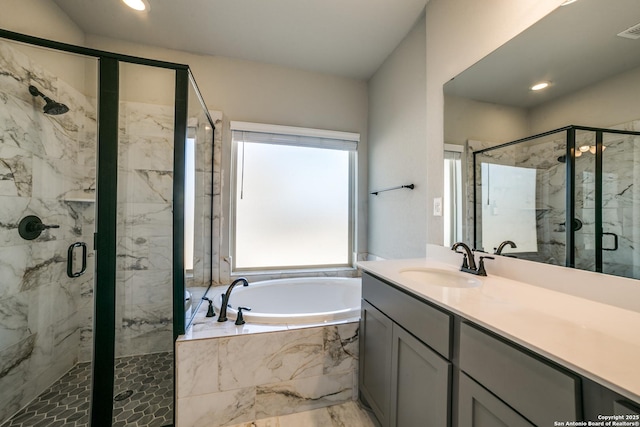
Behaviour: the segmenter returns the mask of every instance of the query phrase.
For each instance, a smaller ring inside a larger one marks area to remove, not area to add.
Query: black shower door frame
[[[473,152],[473,216],[474,220],[473,235],[474,248],[478,246],[478,234],[476,218],[478,214],[477,209],[477,173],[476,168],[478,155],[498,149],[555,134],[565,132],[566,144],[566,157],[565,224],[573,224],[576,213],[575,202],[576,181],[575,172],[576,131],[587,131],[595,133],[596,137],[595,170],[595,189],[594,202],[599,208],[595,210],[595,272],[603,272],[603,220],[602,213],[603,191],[603,137],[605,133],[610,134],[633,135],[640,136],[640,132],[634,131],[589,127],[573,125],[563,127]],[[566,226],[565,266],[575,268],[575,231],[573,226]]]
[[[96,259],[96,272],[94,286],[94,323],[91,401],[91,427],[108,427],[112,426],[115,361],[116,277],[116,254],[118,150],[119,88],[119,66],[121,62],[175,70],[173,219],[173,341],[185,331],[184,300],[184,202],[185,146],[187,131],[188,97],[189,82],[194,83],[188,65],[130,56],[72,45],[0,29],[0,38],[60,51],[96,58],[99,63],[97,161],[96,229],[94,236],[94,248]],[[202,98],[198,94],[200,103],[206,111]]]

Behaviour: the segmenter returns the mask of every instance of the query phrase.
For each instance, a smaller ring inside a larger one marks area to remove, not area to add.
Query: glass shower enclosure
[[[503,241],[512,240],[518,248],[507,250],[509,254],[525,259],[633,278],[640,278],[640,167],[640,132],[631,130],[594,128],[578,126],[570,126],[500,145],[475,151],[473,155],[473,181],[474,247],[491,252]]]
[[[185,196],[189,175],[206,180],[204,170],[209,170],[213,125],[187,66],[92,50],[0,30],[0,319],[0,427],[38,425],[59,426],[170,426],[174,418],[174,340],[185,329],[185,281],[204,283],[211,279],[204,260],[211,228],[199,217],[210,218],[211,196],[191,180],[191,218],[190,239],[185,239]],[[189,169],[186,160],[188,151],[193,154]]]

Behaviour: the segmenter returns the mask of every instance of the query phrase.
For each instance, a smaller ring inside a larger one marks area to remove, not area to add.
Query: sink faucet
[[[234,287],[239,283],[243,283],[243,286],[248,286],[249,284],[246,278],[241,277],[233,281],[229,286],[226,291],[222,296],[221,308],[219,313],[218,322],[222,322],[227,321],[227,308],[229,300],[230,295]]]
[[[504,250],[505,246],[509,245],[512,248],[517,248],[517,246],[513,241],[509,240],[506,240],[501,243],[500,244],[497,249],[495,247],[494,250],[494,254],[497,255],[501,255],[503,250]]]
[[[481,256],[479,260],[478,266],[476,267],[474,255],[472,251],[469,246],[462,242],[454,243],[451,249],[457,253],[463,253],[463,262],[460,270],[468,273],[481,276],[485,276],[487,275],[484,264],[484,259],[494,259],[493,257],[487,256]],[[459,252],[458,248],[463,247],[464,252]]]

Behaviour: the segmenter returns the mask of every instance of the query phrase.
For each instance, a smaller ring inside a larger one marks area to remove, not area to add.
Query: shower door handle
[[[87,262],[87,245],[83,242],[77,242],[69,246],[68,250],[67,269],[67,276],[71,278],[75,278],[80,276],[84,274],[86,270]],[[74,271],[74,253],[76,248],[82,247],[82,262],[80,271]]]
[[[614,238],[614,247],[612,248],[607,248],[603,247],[602,250],[609,251],[613,251],[617,250],[619,246],[618,239],[618,235],[614,233],[608,232],[602,232],[602,236],[609,235],[613,236]]]

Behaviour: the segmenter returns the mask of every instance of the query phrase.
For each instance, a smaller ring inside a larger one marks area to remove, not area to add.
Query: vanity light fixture
[[[530,90],[534,91],[538,91],[546,88],[549,86],[549,82],[540,82],[530,87]]]
[[[564,1],[561,5],[560,3],[560,6],[565,6],[573,3],[577,1],[578,0],[568,0]]]
[[[150,5],[147,0],[122,0],[127,6],[137,11],[149,11],[150,7]]]

